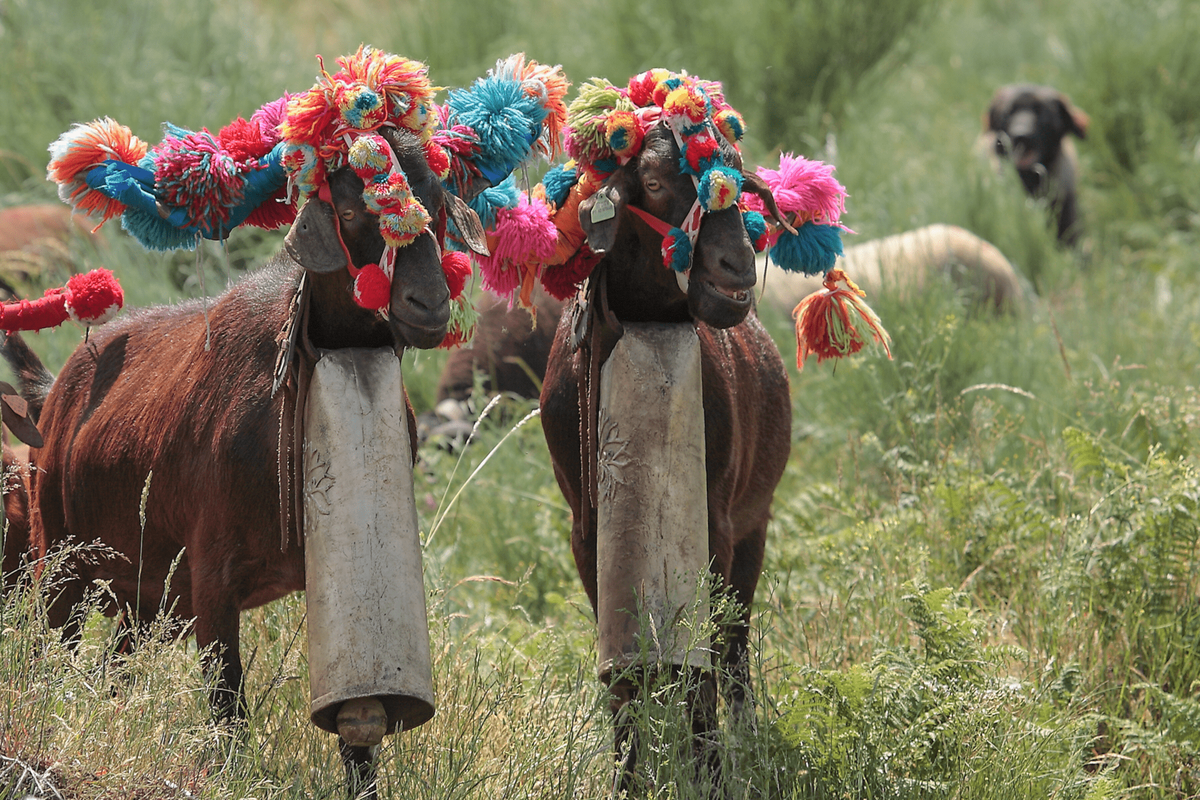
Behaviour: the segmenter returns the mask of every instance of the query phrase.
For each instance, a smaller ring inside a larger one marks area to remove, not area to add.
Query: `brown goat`
[[[358,266],[377,262],[384,248],[376,217],[363,204],[363,182],[345,166],[329,176],[329,200],[310,198],[293,224],[282,252],[206,306],[200,301],[134,311],[96,331],[72,355],[44,398],[35,387],[46,384],[46,371],[26,347],[4,348],[35,406],[43,401],[39,422],[46,445],[32,451],[31,522],[35,551],[42,556],[68,540],[104,543],[118,555],[72,562],[71,579],[49,606],[49,621],[70,636],[80,623],[71,611],[93,580],[107,580],[116,599],[106,612],[129,611],[135,624],[165,609],[192,630],[214,673],[213,706],[226,718],[245,715],[239,642],[239,613],[305,588],[304,543],[293,503],[300,487],[295,468],[300,459],[292,425],[317,348],[431,348],[442,342],[450,318],[449,295],[437,242],[428,234],[399,249],[387,316],[355,305],[346,258]],[[443,188],[428,166],[419,137],[399,129],[382,129],[420,202],[436,222],[447,213],[477,247],[484,247],[478,217]],[[280,337],[303,278],[308,282],[305,339],[291,368],[297,383],[271,396]],[[367,748],[342,748],[349,768],[369,762]],[[139,520],[139,501],[148,485],[144,527]],[[166,590],[169,569],[178,558],[179,566]],[[414,422],[410,407],[407,420],[415,443]]]
[[[581,437],[581,417],[594,431],[596,407],[583,390],[622,335],[611,322],[695,323],[701,350],[710,565],[719,590],[729,589],[742,610],[740,621],[724,632],[723,662],[734,678],[725,686],[733,713],[741,714],[749,687],[747,656],[749,611],[761,570],[771,501],[789,455],[791,414],[787,375],[777,348],[751,310],[755,271],[754,253],[739,212],[735,207],[705,215],[698,233],[686,295],[661,259],[661,237],[628,209],[637,206],[671,225],[679,226],[698,195],[691,177],[680,172],[680,152],[668,128],[657,126],[648,131],[641,153],[611,176],[600,191],[616,204],[616,215],[608,221],[590,222],[590,211],[599,193],[580,204],[580,219],[592,250],[606,254],[590,280],[607,284],[592,295],[599,300],[607,296],[607,308],[592,309],[592,334],[577,351],[571,347],[572,313],[563,314],[556,334],[541,396],[542,423],[558,484],[573,512],[571,544],[577,568],[594,610],[597,606],[597,509],[582,473],[585,459],[593,476],[596,450]],[[635,691],[626,681],[611,685],[617,756],[625,762],[622,783],[630,789],[636,753],[631,726],[617,714]],[[716,679],[708,675],[693,700],[692,725],[699,737],[716,726]],[[741,155],[725,141],[720,154],[725,165],[741,171]],[[746,188],[770,196],[766,186],[747,173]]]

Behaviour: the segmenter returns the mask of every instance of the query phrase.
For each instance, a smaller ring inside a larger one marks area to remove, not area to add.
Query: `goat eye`
[[[644,185],[647,191],[655,192],[661,189],[662,187],[661,183],[656,179],[650,178],[645,181]]]
[[[355,210],[351,209],[345,209],[340,212],[340,216],[344,221],[349,222],[355,219],[356,214]]]

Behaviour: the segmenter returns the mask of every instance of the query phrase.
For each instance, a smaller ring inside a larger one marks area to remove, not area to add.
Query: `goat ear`
[[[770,188],[764,179],[755,172],[748,170],[743,170],[743,185],[742,190],[756,195],[762,200],[774,222],[791,233],[796,233],[779,208]]]
[[[1072,105],[1069,99],[1060,93],[1056,100],[1066,131],[1075,135],[1081,139],[1085,139],[1088,125],[1090,120],[1087,114]]]
[[[598,255],[606,253],[612,249],[616,241],[620,220],[624,212],[628,197],[628,191],[625,185],[625,175],[626,167],[622,167],[596,192],[579,203],[578,210],[579,222],[591,250]]]
[[[352,261],[341,237],[335,211],[331,204],[315,197],[307,202],[298,215],[284,241],[284,247],[287,253],[306,270],[316,273],[329,273],[345,267]]]
[[[447,214],[454,223],[461,237],[471,250],[480,255],[486,256],[490,254],[482,224],[476,212],[472,209],[460,198],[451,192],[446,192],[446,206]]]
[[[985,131],[1000,131],[1003,126],[1003,119],[1011,108],[1015,94],[1014,86],[1002,86],[996,90],[986,112],[983,116],[983,127]]]
[[[6,382],[0,382],[0,413],[3,423],[16,438],[31,447],[39,448],[44,445],[43,438],[29,414],[29,407],[27,401],[19,395],[16,389]]]

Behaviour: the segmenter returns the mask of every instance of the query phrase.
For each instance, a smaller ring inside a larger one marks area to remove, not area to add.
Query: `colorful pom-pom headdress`
[[[797,341],[797,367],[801,370],[809,354],[817,354],[818,364],[825,359],[843,357],[861,351],[865,341],[857,326],[865,325],[873,339],[881,344],[890,359],[890,338],[876,314],[865,302],[865,293],[835,264],[843,251],[841,231],[852,232],[839,221],[845,209],[846,190],[833,176],[834,166],[783,153],[778,171],[759,166],[756,173],[770,189],[778,207],[792,225],[792,229],[786,230],[767,221],[761,214],[766,210],[760,197],[744,194],[742,201],[747,228],[757,251],[767,250],[770,261],[786,271],[812,275],[823,275],[823,288],[803,299],[793,311]]]
[[[337,59],[340,70],[331,76],[323,67],[313,88],[266,104],[248,120],[240,118],[213,135],[206,128],[194,133],[167,123],[163,142],[151,148],[111,118],[73,127],[52,145],[48,174],[65,203],[103,223],[120,214],[123,226],[148,249],[171,249],[193,245],[197,237],[221,240],[242,223],[271,229],[295,220],[297,201],[327,192],[327,176],[347,163],[364,180],[364,203],[377,217],[386,248],[379,263],[353,270],[356,302],[368,309],[384,309],[388,303],[396,250],[428,232],[444,248],[445,220],[433,220],[414,193],[381,129],[391,127],[407,130],[421,139],[430,169],[455,192],[466,197],[481,182],[495,186],[534,153],[554,157],[566,111],[563,100],[568,84],[561,71],[513,55],[470,89],[452,93],[444,109],[437,108],[424,64],[362,45],[355,54]],[[442,261],[449,284],[460,288],[452,297],[452,327],[447,343],[469,339],[474,314],[462,292],[462,262],[458,257]]]
[[[675,228],[650,217],[646,220],[663,235],[663,264],[683,274],[690,269],[691,255],[704,214],[735,206],[741,193],[743,175],[721,164],[718,136],[737,146],[745,130],[743,118],[725,100],[720,84],[660,69],[636,75],[624,89],[598,78],[585,83],[567,110],[565,147],[572,160],[551,170],[527,198],[514,199],[485,220],[492,256],[479,260],[485,287],[530,308],[533,283],[540,281],[544,290],[560,300],[572,295],[601,258],[590,250],[578,219],[579,204],[600,189],[607,176],[639,154],[650,127],[660,124],[670,127],[682,154],[681,169],[697,183],[697,199],[681,227]]]

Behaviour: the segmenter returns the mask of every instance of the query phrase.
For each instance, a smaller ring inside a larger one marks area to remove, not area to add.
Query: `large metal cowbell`
[[[624,334],[601,370],[598,434],[598,496],[597,529],[599,675],[605,681],[624,667],[657,663],[701,667],[711,665],[708,639],[698,634],[708,616],[708,600],[701,583],[709,565],[704,423],[699,340],[692,324],[624,323]]]
[[[434,702],[422,562],[413,485],[411,452],[399,357],[387,348],[325,350],[316,364],[306,403],[304,453],[304,503],[311,714],[313,722],[325,731],[338,732],[337,714],[345,701],[377,697],[387,714],[386,733],[418,726],[434,716]]]

